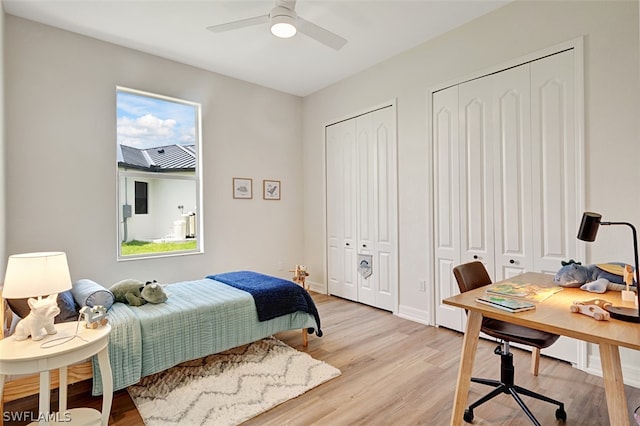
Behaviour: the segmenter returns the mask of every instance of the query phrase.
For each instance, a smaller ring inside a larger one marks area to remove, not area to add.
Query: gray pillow
[[[72,291],[75,301],[79,307],[85,307],[83,306],[93,307],[100,304],[108,310],[114,302],[114,295],[110,290],[89,279],[81,279],[74,282],[72,286]]]
[[[74,300],[71,290],[69,290],[58,294],[57,299],[57,304],[61,312],[54,319],[54,323],[59,323],[63,322],[74,321],[78,319],[79,313]],[[25,318],[30,312],[30,308],[28,305],[27,299],[6,299],[11,311],[21,318]]]

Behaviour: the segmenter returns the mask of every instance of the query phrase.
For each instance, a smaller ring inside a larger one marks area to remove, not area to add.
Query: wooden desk
[[[633,306],[633,303],[622,302],[620,292],[608,292],[604,294],[589,293],[576,288],[568,288],[537,304],[535,310],[513,314],[478,303],[474,300],[484,292],[484,287],[445,299],[443,303],[468,310],[467,327],[464,337],[452,417],[450,425],[463,425],[463,415],[466,408],[472,370],[480,333],[482,318],[484,316],[597,344],[599,347],[610,425],[629,425],[629,413],[625,396],[619,350],[620,346],[640,350],[640,325],[613,319],[609,321],[597,321],[590,317],[570,312],[569,308],[574,300],[585,300],[595,298],[605,299],[619,306]],[[538,284],[553,284],[553,276],[539,273],[526,273],[504,281],[528,282]]]

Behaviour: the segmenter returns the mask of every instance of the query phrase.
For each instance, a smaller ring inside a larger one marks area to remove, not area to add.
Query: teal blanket
[[[115,391],[139,382],[141,377],[159,372],[186,361],[199,358],[259,340],[281,331],[308,328],[320,329],[313,315],[299,311],[265,321],[259,321],[254,301],[249,293],[210,279],[204,279],[166,285],[165,289],[169,296],[167,302],[158,305],[148,304],[136,308],[116,302],[108,312],[111,329],[109,352]],[[96,357],[93,363],[94,376],[93,395],[102,394],[102,384]]]

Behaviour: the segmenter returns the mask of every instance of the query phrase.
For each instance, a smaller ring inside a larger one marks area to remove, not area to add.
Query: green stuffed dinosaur
[[[147,302],[155,304],[162,303],[167,300],[167,295],[161,285],[154,280],[145,282],[132,279],[125,279],[113,285],[110,289],[114,296],[115,302],[119,302],[135,306],[141,306]]]

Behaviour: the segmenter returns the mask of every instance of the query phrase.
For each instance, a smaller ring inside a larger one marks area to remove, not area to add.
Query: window
[[[117,111],[117,165],[118,187],[118,260],[159,256],[201,253],[203,245],[202,234],[200,135],[200,104],[130,89],[118,87],[116,91]]]
[[[147,214],[148,212],[147,187],[149,185],[145,182],[135,181],[135,214]]]

